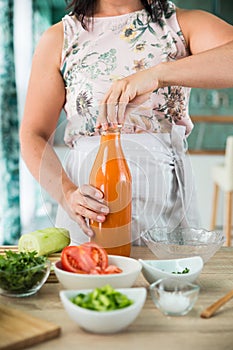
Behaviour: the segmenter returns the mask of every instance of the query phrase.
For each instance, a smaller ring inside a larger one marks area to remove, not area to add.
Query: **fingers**
[[[109,127],[113,128],[117,128],[117,126],[122,125],[124,124],[125,120],[125,113],[127,106],[127,102],[121,102],[121,98],[119,101],[120,102],[101,104],[99,108],[99,117],[97,121],[96,126],[97,129],[101,128],[106,131]]]
[[[126,114],[125,116],[125,114],[128,103],[129,102],[123,101],[120,100],[119,103],[118,108],[118,112],[117,116],[118,124],[123,125],[124,125],[125,121]]]
[[[124,118],[126,107],[130,99],[129,98],[126,86],[126,81],[123,79],[114,83],[103,99],[99,107],[99,115],[96,126],[98,128],[102,127],[105,131],[109,127],[116,127],[120,124],[123,124],[125,119]]]
[[[79,225],[82,230],[87,236],[92,237],[94,236],[94,233],[88,225],[86,219],[83,217],[79,215],[76,217],[76,221]]]
[[[92,186],[88,185],[82,185],[77,191],[77,195],[76,212],[82,216],[86,217],[86,218],[101,222],[105,220],[105,215],[107,215],[109,211],[109,209],[105,203],[104,204],[103,196],[102,192],[98,190]]]
[[[81,187],[72,192],[68,199],[70,216],[71,216],[73,220],[77,222],[83,231],[85,233],[89,236],[92,237],[94,234],[88,224],[88,221],[91,220],[102,223],[106,220],[106,216],[109,212],[109,208],[105,203],[103,197],[103,193],[97,189],[92,186],[88,185],[82,185]]]
[[[90,185],[84,184],[85,185],[81,185],[78,190],[80,194],[82,194],[84,196],[88,196],[99,199],[103,199],[103,193],[101,191],[94,187]]]
[[[140,105],[145,102],[150,98],[151,94],[152,93],[147,93],[143,94],[139,95],[141,96],[136,96],[131,102],[129,106],[130,107],[133,109],[137,108]]]
[[[146,101],[152,92],[158,88],[159,86],[157,74],[155,68],[157,67],[150,67],[152,68],[145,69],[128,76],[122,79],[120,79],[114,82],[109,90],[106,94],[101,102],[99,112],[99,116],[97,122],[97,128],[102,127],[106,129],[110,126],[120,124],[124,124],[126,116],[126,108],[131,104],[133,104],[134,108]]]
[[[103,129],[103,130],[107,130],[108,126],[107,111],[107,107],[106,103],[102,102],[101,103],[99,106],[99,115],[96,122],[96,129],[104,128]]]
[[[108,214],[107,210],[104,208],[103,210],[106,210],[105,212],[101,211],[96,211],[98,212],[93,211],[93,208],[92,210],[87,208],[87,207],[81,204],[79,204],[75,206],[75,211],[76,215],[80,215],[85,218],[98,222],[104,222],[106,218],[107,213]],[[86,202],[85,205],[88,205]],[[102,210],[102,208],[100,209]]]

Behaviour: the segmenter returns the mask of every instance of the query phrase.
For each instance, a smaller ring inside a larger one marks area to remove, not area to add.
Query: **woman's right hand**
[[[94,236],[94,233],[88,224],[89,220],[92,220],[100,223],[105,221],[106,216],[109,212],[109,207],[105,204],[102,192],[94,187],[90,185],[84,184],[78,188],[74,188],[68,191],[65,196],[65,209],[71,218],[78,223],[80,227],[87,236],[92,237]]]
[[[107,129],[109,125],[122,125],[125,123],[126,115],[130,113],[130,109],[134,109],[143,103],[148,100],[152,92],[160,87],[159,77],[156,66],[151,68],[145,69],[121,79],[115,81],[105,95],[103,99],[100,104],[99,111],[99,115],[97,119],[96,126],[97,129],[102,127],[103,129]]]

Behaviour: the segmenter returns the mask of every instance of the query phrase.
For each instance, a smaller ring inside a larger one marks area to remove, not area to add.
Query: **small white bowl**
[[[150,284],[160,279],[169,278],[178,282],[181,284],[195,281],[201,272],[203,268],[203,259],[198,256],[193,257],[177,259],[163,260],[146,260],[138,259],[142,266],[142,273],[144,277]],[[189,268],[189,272],[185,273],[176,273],[178,272],[182,272],[185,268]]]
[[[60,282],[64,288],[69,289],[88,289],[100,287],[109,284],[114,288],[129,288],[133,285],[140,273],[142,268],[140,262],[135,259],[127,257],[112,255],[108,255],[109,265],[115,265],[123,270],[123,272],[115,274],[105,274],[101,275],[87,274],[81,274],[69,272],[62,269],[61,261],[60,260],[53,264],[54,270],[57,277]]]
[[[145,302],[147,293],[145,288],[125,288],[121,289],[115,289],[125,295],[130,299],[133,300],[133,304],[129,306],[122,309],[111,311],[103,311],[105,312],[95,311],[91,310],[80,307],[71,302],[70,299],[80,293],[88,293],[92,291],[91,289],[85,290],[66,290],[60,291],[60,297],[64,307],[70,318],[78,324],[79,326],[87,331],[94,333],[100,333],[104,334],[109,333],[114,333],[118,332],[127,327],[134,321],[139,314]]]

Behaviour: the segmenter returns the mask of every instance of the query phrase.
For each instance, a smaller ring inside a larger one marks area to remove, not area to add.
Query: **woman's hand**
[[[99,117],[97,121],[96,127],[107,129],[109,125],[124,124],[125,119],[128,112],[147,100],[152,92],[160,87],[173,86],[184,86],[198,88],[232,88],[232,76],[233,26],[227,23],[213,15],[204,11],[196,10],[187,10],[177,9],[177,17],[183,33],[191,55],[174,61],[164,62],[150,68],[146,69],[114,82],[109,90],[101,101]]]
[[[155,68],[150,68],[145,70],[141,71],[114,82],[111,87],[105,95],[100,105],[99,116],[97,120],[96,128],[102,127],[107,130],[109,124],[112,126],[120,124],[124,124],[126,116],[128,112],[144,102],[149,98],[151,93],[159,87],[159,84]]]
[[[94,234],[94,233],[88,224],[88,220],[92,220],[98,222],[104,222],[108,213],[109,213],[109,209],[104,202],[103,193],[97,189],[92,186],[86,184],[75,189],[75,188],[67,192],[65,197],[66,197],[65,209],[71,218],[78,223],[83,232],[91,238]]]

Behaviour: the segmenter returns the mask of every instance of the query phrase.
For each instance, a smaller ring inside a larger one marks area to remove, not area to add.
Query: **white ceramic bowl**
[[[149,230],[141,232],[141,237],[148,247],[155,255],[159,259],[173,259],[189,257],[194,256],[201,256],[205,264],[220,248],[224,242],[224,236],[221,232],[209,231],[204,229],[186,228],[178,228],[171,230],[166,227],[155,227]]]
[[[104,312],[89,310],[78,306],[71,302],[69,299],[75,296],[80,293],[88,293],[92,291],[91,289],[85,290],[66,290],[60,291],[60,297],[64,307],[71,319],[76,322],[79,326],[87,331],[94,333],[114,333],[118,332],[127,327],[134,321],[139,314],[145,302],[147,293],[145,288],[124,288],[122,289],[115,289],[118,291],[126,295],[129,299],[133,300],[133,304],[129,306],[122,309],[111,311],[104,311]]]
[[[109,265],[113,264],[122,269],[123,272],[115,274],[98,275],[90,274],[81,274],[64,271],[62,268],[60,259],[54,265],[54,270],[57,277],[59,281],[60,281],[64,288],[69,289],[89,289],[103,286],[109,284],[114,288],[128,288],[132,286],[136,280],[140,273],[142,268],[140,262],[135,259],[121,256],[108,255]]]
[[[201,257],[195,256],[197,257],[183,258],[179,259],[161,260],[145,260],[139,259],[139,261],[142,265],[142,273],[144,277],[150,284],[160,279],[166,278],[170,278],[178,282],[181,284],[195,281],[201,272],[203,268],[203,261]],[[189,268],[189,272],[185,273],[176,273],[181,272],[185,270],[185,268]]]

